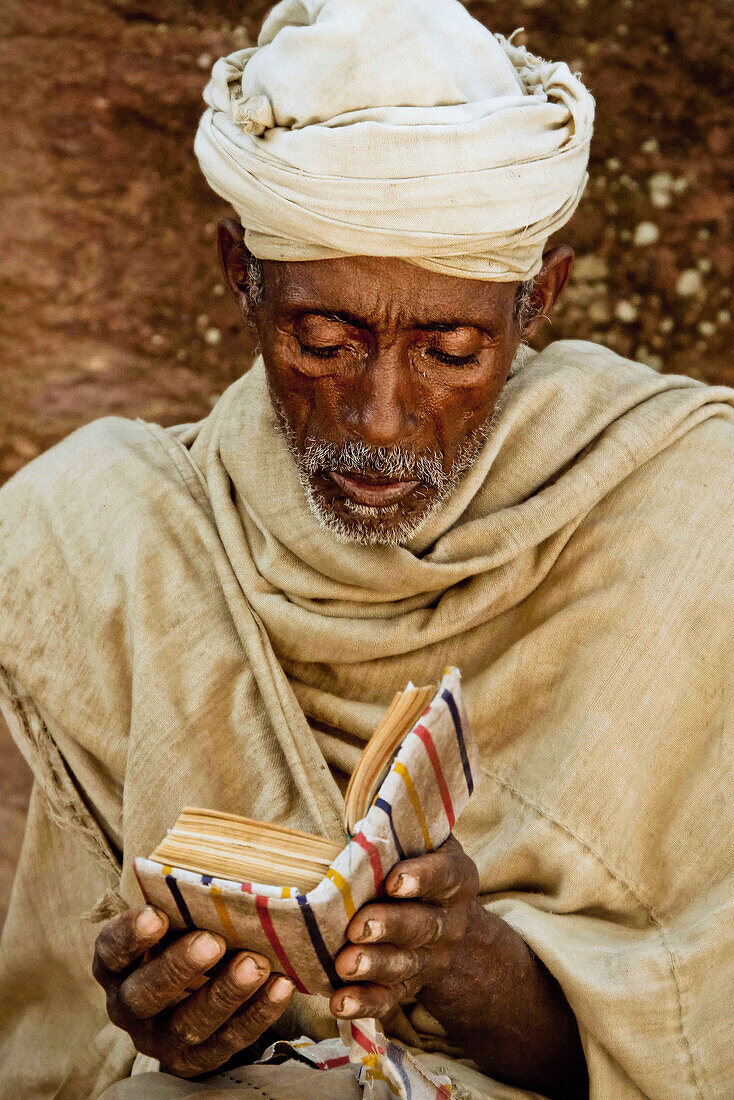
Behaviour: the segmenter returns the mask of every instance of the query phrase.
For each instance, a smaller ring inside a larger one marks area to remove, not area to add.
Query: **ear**
[[[522,331],[522,339],[527,339],[536,333],[543,319],[548,318],[568,281],[574,260],[574,253],[570,246],[563,244],[555,247],[544,253],[542,266],[535,278],[530,300],[531,318]]]
[[[243,227],[233,219],[227,218],[218,222],[218,249],[220,261],[226,282],[243,316],[250,316],[247,294],[248,265],[249,252],[245,243]]]

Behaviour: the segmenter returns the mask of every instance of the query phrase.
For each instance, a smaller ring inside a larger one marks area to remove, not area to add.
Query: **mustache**
[[[308,441],[300,457],[300,463],[304,472],[312,477],[325,472],[334,472],[345,475],[359,475],[389,480],[402,481],[415,480],[432,489],[443,491],[449,479],[444,470],[442,454],[432,449],[418,453],[395,446],[388,447],[371,445],[359,440],[348,440],[339,445],[319,440]]]

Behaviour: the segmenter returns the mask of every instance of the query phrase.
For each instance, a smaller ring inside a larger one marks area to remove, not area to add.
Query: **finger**
[[[412,859],[403,861],[395,866],[386,879],[385,888],[388,895],[399,898],[416,898],[441,904],[472,898],[477,894],[479,886],[478,871],[473,861],[463,850],[456,838],[451,835],[443,845],[434,852]]]
[[[224,955],[226,944],[222,937],[209,932],[197,931],[181,937],[164,949],[161,953],[132,972],[121,984],[118,993],[118,998],[123,1008],[139,1019],[147,1019],[169,1006],[192,980],[200,976]]]
[[[345,981],[365,981],[390,986],[426,973],[430,960],[428,953],[425,949],[397,948],[390,945],[377,944],[372,946],[363,946],[349,945],[338,953],[335,964],[338,975]]]
[[[398,1004],[412,996],[415,988],[408,982],[388,987],[377,984],[369,983],[344,987],[333,994],[330,1001],[330,1009],[333,1015],[342,1019],[350,1019],[370,1017],[380,1018],[390,1013]]]
[[[190,1048],[180,1056],[184,1067],[177,1072],[192,1075],[208,1072],[223,1064],[240,1051],[252,1045],[281,1015],[292,999],[295,983],[281,974],[270,978],[265,986],[204,1043]]]
[[[447,924],[448,916],[447,911],[438,906],[406,901],[399,903],[373,903],[362,907],[349,923],[346,936],[353,944],[370,943],[387,943],[398,947],[421,948],[435,943],[443,934]]]
[[[131,964],[162,938],[168,927],[168,918],[164,913],[150,905],[139,908],[128,910],[106,922],[96,939],[93,966],[93,976],[103,986],[107,985],[111,976],[120,974],[129,968]]]
[[[219,974],[177,1008],[171,1017],[169,1026],[174,1036],[188,1046],[198,1045],[208,1038],[220,1027],[248,1000],[253,996],[269,977],[270,967],[268,960],[261,956],[251,953],[240,953],[233,958]]]

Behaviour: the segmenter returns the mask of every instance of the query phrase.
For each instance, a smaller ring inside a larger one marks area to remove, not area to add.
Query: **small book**
[[[472,792],[478,768],[477,751],[461,698],[459,671],[449,668],[438,688],[409,686],[398,692],[372,735],[352,775],[345,797],[345,844],[312,834],[211,809],[187,807],[148,859],[135,859],[136,873],[146,899],[166,912],[174,929],[205,928],[223,934],[230,948],[249,948],[269,957],[274,970],[290,975],[300,992],[329,994],[341,984],[332,961],[344,943],[347,923],[362,904],[381,895],[385,878],[397,861],[429,852],[444,842]]]

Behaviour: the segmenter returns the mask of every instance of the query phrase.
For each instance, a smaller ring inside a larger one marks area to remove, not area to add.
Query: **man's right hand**
[[[167,916],[151,906],[126,911],[105,924],[97,937],[92,973],[107,994],[107,1010],[112,1022],[130,1034],[137,1050],[160,1061],[162,1069],[185,1078],[213,1071],[256,1040],[277,1020],[293,997],[293,982],[282,975],[271,976],[269,963],[263,956],[247,951],[237,952],[207,981],[204,975],[223,958],[227,946],[221,936],[205,931],[196,931],[177,937],[152,957],[144,959],[145,953],[156,946],[168,930]]]

